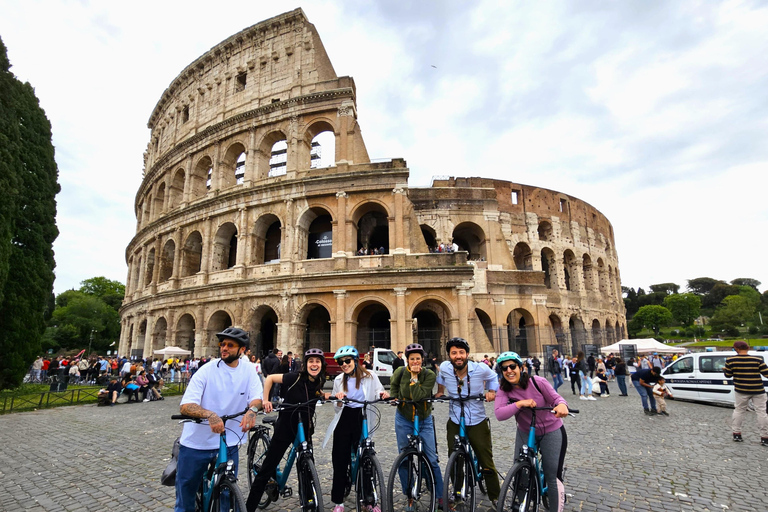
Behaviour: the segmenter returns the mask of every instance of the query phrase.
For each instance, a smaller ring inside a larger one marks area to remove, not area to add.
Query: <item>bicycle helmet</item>
[[[499,355],[496,361],[498,365],[506,361],[515,361],[518,365],[523,366],[523,362],[521,357],[515,352],[507,351]]]
[[[338,349],[333,358],[337,360],[344,357],[350,356],[356,359],[359,357],[359,352],[354,346],[348,345],[342,347]]]
[[[453,347],[464,349],[468,354],[470,351],[469,345],[466,340],[460,337],[452,337],[446,344],[446,350],[449,351]]]
[[[417,353],[421,354],[422,357],[425,357],[425,352],[422,346],[423,345],[421,345],[417,343],[406,345],[405,352],[404,350],[406,358],[408,357],[410,353]]]
[[[324,360],[325,359],[323,351],[319,349],[315,348],[309,348],[304,354],[304,360],[305,360],[310,357],[318,357]]]
[[[248,332],[238,328],[233,327],[229,327],[224,330],[216,335],[220,342],[226,339],[230,339],[236,342],[241,346],[247,349],[249,348],[250,340]]]

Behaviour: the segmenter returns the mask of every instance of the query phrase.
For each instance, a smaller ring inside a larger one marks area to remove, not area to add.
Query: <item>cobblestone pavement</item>
[[[668,402],[671,417],[645,417],[637,394],[631,388],[629,397],[620,397],[612,382],[613,396],[595,401],[580,401],[571,394],[567,381],[560,391],[581,414],[566,420],[569,442],[567,460],[566,488],[570,495],[566,511],[768,511],[768,448],[760,446],[754,414],[748,415],[744,430],[744,443],[732,443],[729,426],[732,409],[673,401]],[[172,510],[174,490],[160,485],[159,476],[167,462],[172,443],[181,427],[169,417],[178,411],[179,397],[170,397],[164,401],[103,407],[87,405],[0,416],[0,511],[35,511]],[[503,476],[511,465],[515,431],[513,422],[501,423],[492,419],[495,462]],[[331,470],[330,447],[324,450],[318,446],[332,414],[332,406],[319,407],[316,457],[326,502],[330,501]],[[385,406],[376,442],[386,478],[397,451],[393,427],[394,409]],[[436,413],[441,464],[445,465],[445,405],[436,405]],[[297,510],[296,496],[273,503],[267,510]],[[478,510],[486,511],[490,503],[485,498]],[[245,450],[241,450],[241,467],[244,467]],[[487,411],[492,415],[492,404],[487,404]],[[348,500],[347,509],[355,506]]]

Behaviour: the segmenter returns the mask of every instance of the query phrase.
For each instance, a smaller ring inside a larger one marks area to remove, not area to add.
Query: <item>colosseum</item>
[[[587,345],[607,345],[625,336],[625,316],[613,230],[607,218],[589,204],[564,193],[528,185],[483,178],[436,177],[429,188],[408,187],[409,170],[403,158],[370,162],[357,116],[355,83],[351,77],[337,76],[317,32],[300,8],[249,27],[220,43],[186,67],[165,90],[148,120],[151,136],[146,153],[143,179],[135,200],[137,231],[126,250],[128,272],[119,353],[141,356],[168,345],[184,347],[197,356],[217,354],[215,333],[232,324],[250,331],[258,354],[275,347],[296,352],[311,345],[329,351],[350,343],[365,351],[373,345],[398,350],[415,341],[442,359],[444,341],[455,335],[468,339],[475,355],[511,350],[539,356],[556,344],[570,354]]]

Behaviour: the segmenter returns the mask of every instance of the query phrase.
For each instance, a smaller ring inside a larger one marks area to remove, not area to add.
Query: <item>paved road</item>
[[[747,417],[743,444],[732,443],[728,423],[732,410],[700,404],[669,402],[670,417],[644,417],[638,395],[631,389],[629,397],[619,397],[613,384],[614,396],[593,402],[579,401],[566,386],[561,389],[571,405],[583,411],[575,418],[566,419],[569,439],[566,484],[570,496],[566,511],[768,511],[768,448],[760,447],[754,414]],[[173,489],[159,485],[159,476],[169,457],[170,446],[181,429],[169,416],[178,411],[179,396],[160,402],[121,405],[109,408],[87,405],[0,416],[0,510],[59,511],[148,510],[155,512],[173,509]],[[503,474],[511,465],[514,429],[511,423],[500,423],[493,419],[492,424],[496,464]],[[392,409],[384,408],[377,446],[386,475],[396,454]],[[328,503],[331,479],[330,449],[316,449],[322,483]],[[268,510],[296,510],[296,497],[271,505]],[[329,424],[331,406],[319,408],[318,419],[321,429]],[[448,460],[445,454],[444,427],[437,428],[443,465]],[[438,404],[436,414],[439,425],[444,425],[446,409]],[[487,499],[480,510],[487,510]]]

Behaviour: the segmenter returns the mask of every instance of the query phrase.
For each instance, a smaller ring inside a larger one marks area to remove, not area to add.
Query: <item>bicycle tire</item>
[[[249,490],[253,483],[256,474],[259,472],[261,464],[265,456],[271,442],[270,438],[266,431],[261,430],[254,433],[249,440],[247,450],[247,470],[248,477],[247,479]],[[257,506],[260,508],[266,508],[273,500],[273,495],[265,490],[260,501]]]
[[[535,467],[528,460],[515,463],[508,473],[501,487],[498,503],[497,512],[506,512],[510,511],[519,512],[537,512],[539,501],[539,490]]]
[[[246,503],[242,493],[236,481],[231,479],[226,476],[222,476],[214,492],[211,504],[211,512],[246,512]],[[222,497],[229,497],[229,506],[224,508],[222,501]]]
[[[382,469],[380,464],[375,454],[367,451],[362,454],[358,469],[356,485],[356,508],[357,512],[366,512],[370,510],[375,510],[377,506],[381,510],[385,511],[390,509],[387,503],[388,495]]]
[[[474,472],[472,461],[464,450],[460,449],[453,452],[449,457],[444,478],[443,501],[445,507],[449,507],[458,512],[474,512],[476,505],[476,496]]]
[[[411,504],[414,512],[435,512],[437,499],[434,475],[431,465],[425,455],[412,448],[406,448],[395,460],[389,475],[387,488],[388,500],[388,512],[402,511],[406,510],[409,498],[413,500]],[[403,484],[399,479],[399,467],[404,464],[407,468],[407,475],[404,483],[410,494],[403,494],[400,490]]]
[[[297,463],[297,474],[299,498],[302,512],[323,512],[324,510],[322,491],[320,487],[320,481],[312,458],[307,455],[302,455]]]

